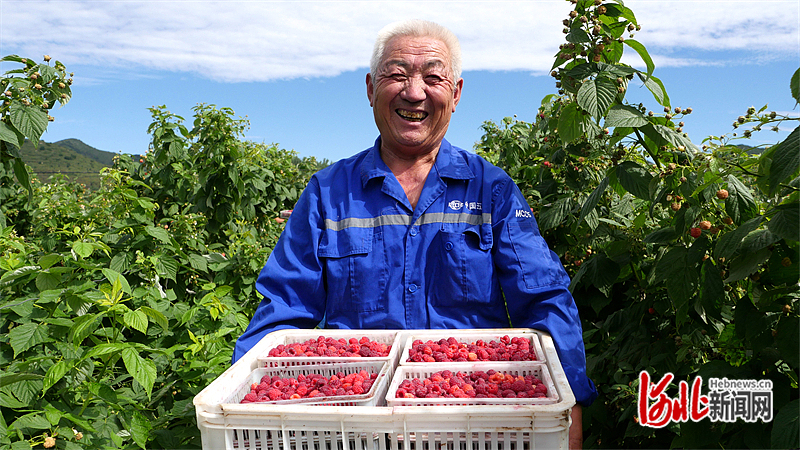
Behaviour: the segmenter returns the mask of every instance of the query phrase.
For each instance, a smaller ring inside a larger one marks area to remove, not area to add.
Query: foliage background
[[[564,22],[565,42],[556,55],[552,73],[558,92],[544,97],[535,123],[508,118],[499,124],[487,122],[477,151],[510,173],[529,200],[544,236],[572,276],[572,288],[583,321],[589,372],[601,396],[584,414],[586,448],[798,448],[798,420],[798,277],[800,130],[773,146],[746,149],[738,145],[755,133],[796,120],[751,106],[733,121],[734,132],[694,144],[682,133],[683,121],[691,119],[691,108],[672,105],[645,48],[632,38],[638,27],[634,12],[620,3],[579,0]],[[0,80],[0,294],[0,448],[199,448],[192,398],[229,365],[234,339],[244,330],[257,303],[252,284],[282,229],[280,211],[290,209],[312,173],[326,164],[276,147],[240,139],[248,125],[228,108],[199,104],[190,126],[163,106],[152,108],[151,146],[139,163],[124,156],[103,172],[98,190],[65,179],[43,184],[31,176],[18,151],[26,138],[38,143],[54,103],[69,101],[71,80],[61,62],[38,62],[12,55],[2,59],[21,64]],[[698,376],[773,380],[774,419],[768,423],[686,422],[655,429],[640,426],[637,409],[638,375],[644,369],[657,379],[669,372],[687,382]],[[645,86],[653,95],[653,107],[625,102],[630,84]],[[640,70],[619,62],[625,49],[636,51],[647,66]],[[788,84],[787,94],[800,101],[798,73]]]

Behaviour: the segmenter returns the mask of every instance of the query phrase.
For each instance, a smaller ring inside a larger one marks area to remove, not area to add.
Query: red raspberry
[[[257,400],[258,396],[257,394],[251,392],[245,395],[243,401],[251,402],[255,402]]]

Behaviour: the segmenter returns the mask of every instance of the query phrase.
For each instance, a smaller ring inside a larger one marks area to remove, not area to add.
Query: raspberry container
[[[271,346],[257,358],[262,367],[281,367],[344,362],[388,362],[391,370],[396,366],[402,343],[399,332],[395,330],[352,330],[330,329],[317,329],[313,330],[285,330],[272,340]],[[321,336],[337,339],[345,339],[366,337],[372,341],[382,344],[391,345],[390,353],[385,357],[340,357],[328,356],[310,357],[306,356],[290,357],[273,357],[267,356],[268,352],[279,345],[286,345],[305,342],[310,339],[316,339]]]
[[[310,405],[324,404],[328,405],[353,406],[377,406],[382,403],[388,386],[389,376],[387,362],[374,361],[334,364],[321,364],[274,368],[260,368],[251,372],[250,377],[246,379],[222,405],[223,411],[242,411],[251,412],[254,407],[300,403]],[[363,394],[339,396],[333,396],[274,401],[270,402],[240,403],[246,394],[250,392],[251,383],[259,383],[263,375],[278,376],[285,378],[296,378],[300,375],[320,374],[328,378],[340,372],[346,375],[359,372],[363,370],[378,374],[369,391]]]
[[[550,372],[544,364],[532,362],[481,362],[479,363],[467,363],[471,367],[466,367],[465,363],[431,363],[426,367],[412,366],[401,366],[396,370],[386,395],[386,405],[391,406],[435,406],[460,405],[464,406],[473,405],[538,405],[553,404],[559,402],[559,395],[551,377]],[[523,376],[532,375],[540,379],[547,388],[547,397],[531,398],[396,398],[396,393],[402,381],[415,378],[425,379],[438,372],[448,370],[454,373],[459,372],[470,374],[476,371],[486,371],[490,369],[515,376]]]
[[[540,332],[535,330],[526,331],[518,329],[501,330],[493,329],[482,330],[478,329],[472,329],[470,330],[427,330],[409,335],[405,340],[403,344],[403,349],[399,357],[399,364],[402,365],[424,367],[430,364],[441,364],[438,362],[417,362],[409,361],[410,351],[414,341],[419,340],[423,342],[434,341],[434,342],[451,337],[455,338],[459,343],[472,344],[479,340],[484,340],[487,344],[491,341],[498,341],[505,336],[512,338],[519,337],[528,340],[530,348],[536,355],[536,362],[543,363],[547,361],[543,351],[540,339]],[[490,363],[493,361],[472,361],[468,363],[485,362]],[[448,362],[445,364],[452,364],[452,362]]]
[[[266,336],[244,356],[194,398],[198,427],[201,433],[203,450],[529,450],[548,448],[567,449],[571,409],[576,402],[562,369],[551,338],[547,333],[538,333],[544,362],[537,362],[543,382],[549,376],[548,393],[555,394],[547,404],[520,403],[514,404],[428,405],[393,402],[392,407],[385,403],[392,382],[421,367],[388,369],[383,393],[374,391],[380,398],[375,405],[353,405],[294,403],[285,404],[263,403],[238,404],[239,400],[260,370],[277,370],[260,366],[258,358],[279,343],[285,342],[287,330],[280,330]],[[402,343],[412,335],[421,335],[429,330],[398,330]],[[528,329],[494,329],[499,336],[533,332]],[[370,330],[349,330],[349,337],[369,336]],[[309,336],[328,335],[330,330],[304,330]],[[522,366],[518,363],[509,363],[519,370],[538,370]],[[443,363],[430,363],[436,366],[425,370],[440,371]],[[459,330],[448,330],[448,336],[460,337]],[[469,330],[482,335],[487,330]],[[465,363],[458,363],[459,371]],[[314,370],[307,366],[302,370]]]

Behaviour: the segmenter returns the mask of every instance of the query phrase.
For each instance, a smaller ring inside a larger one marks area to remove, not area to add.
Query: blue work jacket
[[[399,182],[380,157],[380,137],[373,147],[315,173],[295,206],[283,232],[257,280],[257,290],[264,296],[245,333],[236,341],[234,362],[269,332],[284,328],[400,329],[445,329],[522,327],[549,331],[577,401],[588,406],[598,394],[587,374],[581,324],[576,306],[568,289],[569,279],[560,261],[541,236],[531,210],[515,183],[505,172],[475,154],[443,142],[414,209]]]

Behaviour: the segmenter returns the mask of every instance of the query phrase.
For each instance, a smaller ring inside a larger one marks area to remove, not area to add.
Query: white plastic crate
[[[277,339],[274,339],[272,345],[264,352],[257,357],[261,367],[280,367],[315,364],[367,361],[387,361],[390,365],[390,369],[396,366],[399,353],[402,346],[400,335],[397,330],[352,330],[330,329],[316,329],[312,330],[284,330]],[[392,346],[387,357],[326,357],[322,356],[316,357],[303,356],[293,357],[273,357],[267,356],[269,351],[279,345],[287,345],[295,343],[302,343],[310,339],[316,339],[321,336],[336,339],[345,339],[366,337],[375,342]]]
[[[541,405],[558,403],[559,397],[548,368],[544,364],[535,362],[476,362],[474,363],[430,363],[427,367],[415,366],[400,366],[395,372],[386,395],[386,405],[391,406],[437,406],[458,405],[462,406],[475,405]],[[425,379],[438,372],[449,370],[454,373],[459,372],[469,374],[479,371],[487,371],[491,369],[514,376],[523,376],[532,375],[540,379],[547,388],[547,397],[530,398],[396,398],[396,394],[400,385],[404,380],[416,378]]]
[[[256,368],[221,405],[223,412],[237,412],[252,413],[256,412],[263,406],[301,403],[307,405],[316,405],[320,404],[346,406],[377,406],[383,403],[389,380],[389,364],[385,361],[365,361],[361,362],[351,362],[336,364],[320,364],[271,368]],[[285,378],[296,378],[301,374],[305,375],[316,374],[322,375],[328,378],[338,373],[350,374],[357,373],[363,370],[378,374],[369,391],[363,394],[340,396],[333,396],[274,401],[270,402],[257,402],[241,404],[241,401],[250,390],[251,383],[259,383],[263,375],[278,376]]]
[[[543,352],[539,336],[539,331],[528,329],[509,329],[505,330],[489,329],[485,330],[477,329],[470,330],[427,330],[420,332],[416,332],[405,339],[402,351],[399,357],[399,364],[411,366],[426,366],[430,364],[442,364],[431,362],[418,362],[408,361],[411,349],[415,340],[421,340],[422,342],[433,341],[437,342],[442,339],[447,339],[452,336],[461,343],[472,344],[479,340],[484,340],[487,344],[491,341],[499,341],[502,337],[507,336],[510,338],[518,337],[528,339],[530,347],[537,357],[536,362],[546,362],[546,358]],[[452,364],[449,361],[445,364]]]
[[[342,406],[295,404],[272,405],[264,404],[222,405],[230,397],[233,390],[259,366],[257,355],[263,354],[288,331],[282,329],[267,336],[230,368],[194,398],[197,417],[197,425],[201,432],[203,449],[213,450],[502,450],[567,449],[571,407],[575,404],[574,397],[561,367],[550,336],[545,333],[539,334],[543,355],[559,399],[550,404],[442,406]],[[400,330],[401,340],[428,330]],[[513,332],[532,332],[527,329],[494,329],[500,336]],[[247,411],[239,406],[260,405]],[[465,330],[447,330],[454,336]],[[317,334],[321,330],[305,330]]]

